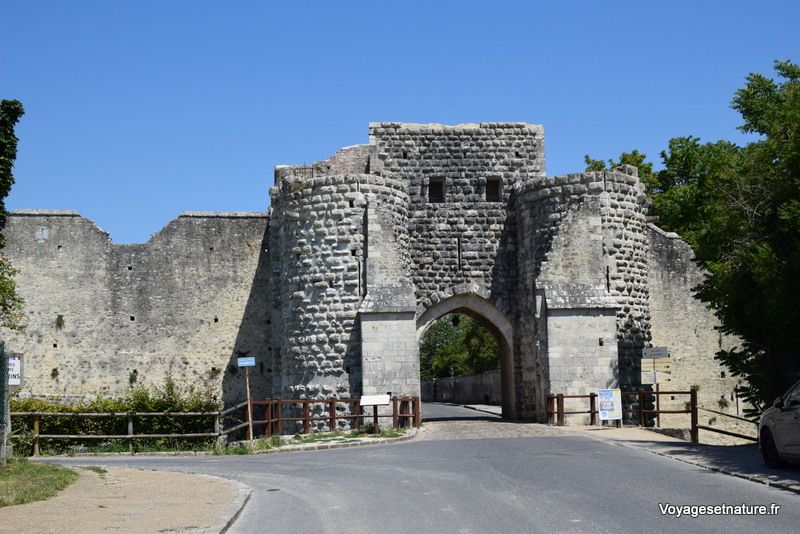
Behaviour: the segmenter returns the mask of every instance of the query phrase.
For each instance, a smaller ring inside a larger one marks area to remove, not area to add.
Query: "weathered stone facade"
[[[503,408],[506,417],[543,419],[548,392],[584,393],[608,386],[638,387],[642,349],[652,343],[669,345],[683,371],[673,371],[673,385],[687,387],[683,380],[721,376],[713,355],[718,338],[712,314],[692,298],[690,289],[700,274],[687,256],[685,244],[647,224],[645,191],[632,166],[607,172],[545,177],[543,127],[519,123],[487,123],[456,126],[372,123],[367,144],[348,147],[312,166],[277,166],[269,214],[184,214],[143,245],[116,245],[92,223],[71,212],[15,212],[9,220],[7,253],[20,271],[17,283],[28,303],[29,330],[7,336],[9,349],[28,357],[29,394],[115,393],[128,386],[135,369],[140,380],[157,381],[168,372],[192,384],[207,380],[229,401],[241,393],[232,360],[239,353],[257,357],[256,394],[296,398],[331,398],[374,393],[419,394],[418,339],[434,320],[454,310],[472,315],[493,331],[501,344]],[[700,390],[712,397],[730,394],[731,382],[708,378]]]
[[[232,363],[239,352],[257,355],[263,365],[269,347],[266,329],[269,289],[266,271],[265,237],[268,223],[264,213],[186,213],[170,223],[143,245],[114,245],[107,233],[73,211],[15,211],[6,226],[7,244],[4,251],[18,268],[17,285],[25,301],[27,324],[26,331],[3,333],[9,352],[24,355],[26,376],[23,391],[34,395],[78,397],[117,394],[132,384],[161,385],[167,376],[184,385],[207,386],[222,400],[240,398],[244,386]],[[270,387],[269,371],[259,364],[254,382],[259,395],[267,395]]]

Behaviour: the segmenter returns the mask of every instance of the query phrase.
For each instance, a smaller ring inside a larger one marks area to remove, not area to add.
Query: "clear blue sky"
[[[470,1],[334,2],[69,1],[0,0],[4,22],[0,38],[0,98],[19,98],[27,110],[17,130],[20,144],[9,208],[76,209],[108,231],[117,243],[143,242],[183,210],[266,210],[274,164],[299,164],[329,157],[338,147],[367,142],[368,121],[440,122],[521,121],[544,124],[548,175],[582,170],[584,153],[605,159],[636,147],[656,160],[670,137],[691,134],[706,140],[743,140],[736,130],[740,117],[728,107],[732,96],[749,72],[771,73],[773,59],[800,61],[800,1],[640,1],[534,2]]]

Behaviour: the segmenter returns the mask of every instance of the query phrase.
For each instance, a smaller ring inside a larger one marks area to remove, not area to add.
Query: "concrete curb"
[[[224,516],[218,519],[210,528],[210,532],[214,533],[225,534],[239,517],[242,511],[252,496],[252,489],[244,484],[239,482],[209,475],[202,475],[235,484],[238,488],[237,494],[229,507],[234,511],[226,520]]]
[[[495,412],[480,408],[476,406],[472,405],[451,404],[454,406],[457,406],[487,414],[495,416],[502,418],[503,417],[499,414]]]
[[[413,439],[418,434],[418,429],[414,428],[408,430],[406,435],[394,438],[363,438],[365,441],[359,441],[340,443],[333,442],[331,443],[314,443],[308,444],[288,445],[273,449],[256,452],[252,454],[267,454],[291,452],[306,451],[314,451],[355,447],[365,446],[384,445],[406,441]]]

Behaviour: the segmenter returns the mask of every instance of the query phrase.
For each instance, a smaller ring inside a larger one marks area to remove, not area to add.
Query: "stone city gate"
[[[503,348],[504,413],[511,418],[543,418],[545,393],[553,386],[563,389],[613,385],[619,381],[618,348],[628,367],[636,367],[634,355],[647,341],[647,287],[642,277],[646,250],[643,188],[635,176],[623,172],[574,175],[549,180],[545,178],[542,127],[518,123],[447,126],[377,123],[370,126],[370,144],[346,148],[328,160],[306,167],[279,167],[271,194],[270,247],[274,313],[272,323],[273,362],[272,391],[275,395],[323,396],[385,393],[419,395],[418,335],[433,319],[458,308],[475,315],[497,332]]]
[[[17,283],[30,312],[27,333],[5,333],[8,349],[29,356],[25,394],[72,396],[120,393],[137,379],[156,384],[167,374],[183,384],[211,384],[226,403],[243,399],[241,375],[236,372],[236,355],[255,356],[252,383],[257,398],[312,399],[347,398],[379,393],[419,396],[419,336],[435,319],[455,310],[470,314],[494,332],[502,347],[503,410],[506,417],[545,420],[547,393],[582,394],[607,386],[639,387],[641,349],[652,344],[670,346],[672,385],[698,384],[710,403],[731,392],[736,380],[722,376],[713,356],[720,342],[712,315],[690,292],[702,278],[685,243],[646,220],[647,199],[634,167],[553,177],[545,176],[543,127],[521,123],[483,123],[452,126],[372,122],[368,144],[344,148],[329,159],[306,166],[277,166],[269,213],[184,213],[142,245],[115,245],[104,231],[75,212],[31,210],[13,212],[8,220],[6,253],[18,269]]]

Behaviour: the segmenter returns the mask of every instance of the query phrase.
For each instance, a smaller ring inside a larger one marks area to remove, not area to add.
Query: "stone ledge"
[[[197,211],[184,211],[179,216],[179,218],[267,218],[270,216],[265,212],[219,212]]]
[[[81,217],[80,213],[74,210],[59,210],[37,209],[15,209],[10,212],[10,215],[15,216],[52,216],[75,217]]]

